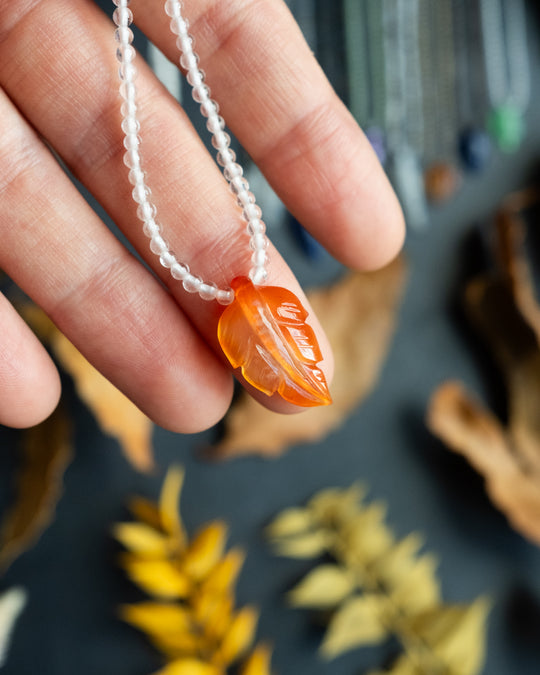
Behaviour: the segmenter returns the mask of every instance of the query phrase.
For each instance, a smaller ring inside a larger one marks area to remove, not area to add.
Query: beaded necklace
[[[276,393],[289,402],[302,406],[328,405],[331,400],[324,376],[317,364],[323,359],[313,329],[305,322],[308,314],[292,291],[279,287],[262,286],[267,281],[268,245],[261,213],[233,150],[218,105],[211,97],[204,73],[199,67],[199,58],[193,49],[194,40],[190,34],[188,20],[182,15],[182,0],[166,0],[165,10],[170,19],[170,29],[177,37],[176,43],[181,53],[180,63],[192,88],[192,95],[204,117],[224,176],[240,208],[250,239],[252,266],[248,276],[239,276],[232,280],[230,288],[218,288],[214,283],[205,281],[191,272],[187,264],[178,260],[163,236],[142,166],[141,153],[140,123],[137,117],[135,50],[132,45],[133,33],[130,27],[134,16],[129,8],[130,0],[112,0],[116,6],[113,16],[116,27],[117,57],[120,63],[121,94],[125,153],[123,162],[128,166],[133,198],[138,205],[137,215],[143,224],[143,231],[150,239],[150,248],[174,279],[180,281],[187,293],[198,293],[202,300],[215,300],[226,307],[218,322],[218,339],[223,351],[233,368],[240,368],[245,381],[269,396]]]

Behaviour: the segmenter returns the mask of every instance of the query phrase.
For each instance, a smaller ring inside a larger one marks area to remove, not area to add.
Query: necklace
[[[323,358],[313,330],[306,322],[307,312],[293,292],[280,287],[262,285],[267,281],[267,240],[261,212],[230,146],[231,138],[225,131],[225,123],[205,81],[205,74],[199,67],[199,59],[193,48],[194,41],[188,31],[189,24],[182,14],[182,0],[166,0],[165,10],[170,19],[170,29],[177,37],[176,43],[181,53],[180,63],[192,88],[192,97],[198,102],[217,153],[217,160],[242,212],[250,239],[252,267],[248,277],[239,276],[232,280],[230,288],[219,289],[214,283],[205,281],[191,272],[187,264],[178,260],[163,237],[157,214],[142,166],[141,153],[140,123],[137,117],[135,50],[132,45],[133,33],[130,27],[134,16],[129,8],[130,0],[113,0],[116,8],[113,14],[119,68],[125,152],[124,163],[128,166],[133,198],[138,205],[137,215],[143,224],[143,231],[150,239],[150,249],[175,280],[181,281],[186,292],[199,294],[202,300],[215,300],[226,307],[218,322],[218,339],[223,351],[233,368],[240,368],[246,381],[268,396],[278,393],[283,399],[295,404],[307,407],[330,404],[331,400],[324,376],[318,364]]]

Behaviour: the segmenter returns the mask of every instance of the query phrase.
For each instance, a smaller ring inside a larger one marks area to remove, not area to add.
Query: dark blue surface
[[[18,625],[6,673],[14,675],[146,675],[159,667],[160,660],[139,634],[114,618],[116,605],[140,597],[114,565],[116,548],[109,536],[111,523],[125,517],[124,503],[133,492],[156,498],[168,463],[181,461],[188,470],[182,505],[189,529],[217,516],[230,522],[230,543],[245,546],[249,554],[239,585],[239,603],[254,602],[262,607],[259,635],[275,644],[274,670],[282,675],[353,675],[381,665],[391,650],[387,647],[356,651],[325,665],[315,653],[320,637],[306,613],[286,608],[282,595],[313,563],[273,558],[261,537],[262,528],[281,508],[300,503],[326,485],[348,485],[357,478],[370,486],[369,498],[386,500],[389,520],[399,537],[417,529],[426,536],[426,548],[439,556],[443,593],[448,602],[470,601],[480,594],[489,594],[494,602],[489,632],[487,675],[537,675],[540,671],[540,550],[517,536],[486,498],[481,479],[460,459],[450,454],[427,432],[423,420],[427,401],[434,388],[445,378],[460,378],[492,404],[502,405],[498,382],[456,309],[457,289],[466,272],[478,264],[477,250],[469,243],[472,224],[486,218],[505,193],[523,184],[540,155],[540,126],[536,119],[537,104],[529,117],[530,139],[521,153],[512,157],[495,156],[487,174],[469,179],[453,203],[433,213],[433,227],[421,236],[410,236],[406,249],[410,264],[410,276],[397,332],[376,392],[325,442],[293,449],[275,462],[249,458],[220,465],[198,461],[196,452],[217,437],[217,430],[187,437],[155,429],[154,442],[159,468],[151,477],[136,474],[122,457],[117,444],[99,431],[93,418],[74,395],[69,379],[64,387],[76,424],[76,456],[66,475],[64,495],[55,520],[34,549],[21,557],[2,580],[2,589],[21,584],[29,591],[29,604]],[[337,267],[329,263],[322,270],[296,251],[285,228],[273,230],[273,238],[307,286],[336,275]],[[0,427],[1,502],[4,506],[11,496],[10,481],[16,465],[18,433]]]

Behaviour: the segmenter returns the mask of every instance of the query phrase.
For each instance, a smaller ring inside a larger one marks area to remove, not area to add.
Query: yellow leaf
[[[269,646],[264,644],[259,644],[253,651],[243,664],[238,675],[271,675],[270,665],[271,659],[271,650]]]
[[[294,558],[311,558],[319,556],[327,551],[333,540],[333,536],[322,528],[314,531],[283,539],[279,539],[272,542],[276,553],[278,555]]]
[[[288,508],[279,514],[270,524],[266,529],[266,535],[270,538],[276,538],[294,536],[309,531],[314,524],[312,515],[308,509],[302,508]]]
[[[204,637],[194,633],[180,631],[176,633],[148,634],[149,639],[156,649],[165,655],[169,660],[173,660],[198,657],[199,654],[207,652],[209,647],[208,642]]]
[[[73,454],[71,427],[62,408],[58,408],[46,421],[24,432],[22,446],[22,465],[17,476],[17,497],[3,519],[0,531],[0,568],[4,572],[20,554],[30,548],[53,519],[56,506],[62,494],[62,478]]]
[[[377,644],[388,637],[388,631],[383,622],[387,607],[387,600],[384,596],[376,594],[365,594],[361,596],[355,596],[344,603],[333,616],[320,649],[322,655],[327,659],[331,659],[347,651],[360,646]]]
[[[187,632],[191,630],[192,624],[192,620],[187,609],[176,604],[172,604],[153,602],[143,602],[143,603],[124,605],[120,607],[120,615],[123,620],[133,626],[150,635],[165,636],[173,636],[179,632]]]
[[[127,549],[131,552],[146,557],[160,557],[165,558],[169,552],[170,544],[166,536],[147,525],[142,523],[118,523],[113,528],[113,536]]]
[[[202,591],[200,591],[191,597],[191,602],[195,619],[202,628],[206,636],[213,639],[222,639],[231,622],[234,604],[234,600],[232,596],[228,594],[217,595]]]
[[[325,564],[313,569],[288,595],[290,604],[296,607],[307,607],[317,609],[333,608],[343,601],[345,597],[351,594],[355,587],[355,579],[351,571],[337,565]]]
[[[214,567],[210,572],[202,584],[201,591],[206,594],[221,595],[231,592],[236,581],[245,559],[245,553],[241,550],[237,548],[229,551]]]
[[[154,465],[151,444],[152,422],[121,392],[93,367],[70,341],[50,322],[42,311],[35,307],[30,306],[21,308],[21,313],[28,322],[50,345],[54,354],[64,369],[72,376],[79,396],[88,406],[95,416],[102,430],[117,439],[126,457],[135,468],[141,471],[149,471]]]
[[[417,563],[417,554],[423,543],[421,536],[416,533],[412,533],[400,541],[384,554],[377,563],[377,575],[386,585],[395,586],[397,580],[408,576],[411,570]]]
[[[354,515],[343,524],[339,541],[339,553],[347,564],[355,564],[368,565],[383,556],[394,544],[394,537],[385,523],[386,508],[383,504],[374,502],[366,508]]]
[[[163,529],[178,540],[183,546],[186,541],[185,531],[180,516],[180,509],[179,505],[181,492],[184,480],[185,473],[183,469],[177,466],[173,466],[168,470],[160,496],[159,509]]]
[[[484,596],[469,605],[454,605],[438,607],[409,618],[406,622],[408,629],[423,640],[429,646],[450,672],[462,675],[475,675],[481,671],[485,658],[486,624],[491,604]]]
[[[159,509],[156,504],[147,499],[140,497],[133,497],[128,504],[128,508],[136,519],[158,531],[162,529],[161,519]]]
[[[227,631],[224,636],[221,644],[214,656],[214,662],[218,664],[226,666],[234,662],[244,654],[253,642],[258,618],[258,611],[251,607],[243,607],[234,617]]]
[[[129,553],[121,557],[121,563],[130,579],[142,589],[152,595],[166,599],[174,599],[186,597],[192,589],[192,582],[187,576],[167,560],[141,559]]]
[[[202,528],[191,541],[186,550],[182,560],[182,570],[187,576],[197,580],[203,580],[217,563],[223,554],[227,529],[226,524],[222,521],[215,521]]]
[[[225,675],[224,671],[220,668],[205,662],[195,659],[180,659],[170,663],[162,669],[153,674],[156,675]]]
[[[436,576],[436,569],[438,565],[437,558],[429,553],[415,560],[416,561],[406,574],[395,577],[393,585],[388,591],[393,602],[408,614],[416,613],[439,605],[441,601],[440,584]]]
[[[316,520],[325,525],[334,527],[351,519],[354,515],[358,513],[359,506],[365,494],[365,488],[358,483],[355,483],[348,488],[331,488],[325,489],[317,493],[308,503],[308,508]]]

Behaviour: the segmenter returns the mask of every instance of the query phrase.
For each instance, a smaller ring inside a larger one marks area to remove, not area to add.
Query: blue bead
[[[459,139],[459,151],[464,165],[468,170],[477,172],[483,170],[489,162],[492,152],[492,143],[488,134],[479,129],[470,128],[462,132]]]

